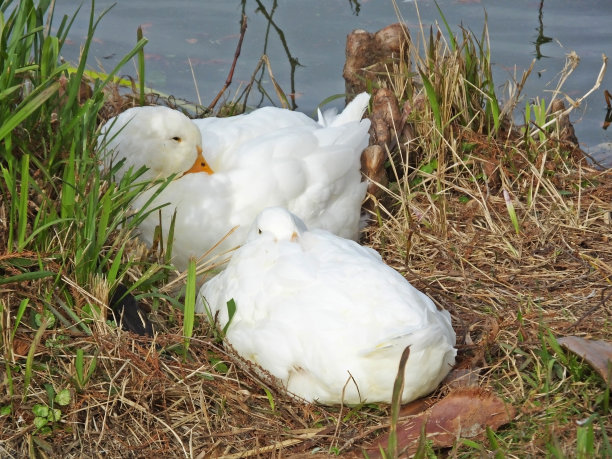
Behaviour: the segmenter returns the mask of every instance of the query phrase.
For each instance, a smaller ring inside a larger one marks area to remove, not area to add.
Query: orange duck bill
[[[197,156],[195,161],[192,167],[188,170],[184,172],[184,174],[193,173],[205,172],[209,174],[213,174],[213,171],[208,164],[204,158],[202,152],[202,148],[199,146],[197,146]]]

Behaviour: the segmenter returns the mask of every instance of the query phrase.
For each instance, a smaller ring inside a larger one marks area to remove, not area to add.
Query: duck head
[[[132,167],[134,171],[144,166],[149,169],[145,175],[146,179],[164,178],[174,174],[182,174],[204,172],[210,174],[214,173],[202,155],[202,140],[200,130],[187,116],[176,110],[161,106],[133,107],[110,120],[102,127],[101,134],[106,152],[111,152],[105,160],[106,164],[110,164],[109,159],[115,163],[125,158],[125,162],[119,172],[120,176]]]
[[[255,240],[264,237],[272,237],[275,242],[284,241],[297,242],[300,238],[307,228],[303,221],[283,207],[269,207],[260,212],[256,218],[250,230],[247,241]]]

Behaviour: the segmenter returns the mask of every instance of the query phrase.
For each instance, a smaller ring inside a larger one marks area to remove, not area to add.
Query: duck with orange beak
[[[344,237],[358,239],[362,201],[365,196],[367,183],[363,182],[360,170],[361,151],[368,145],[370,120],[361,119],[369,101],[369,94],[360,94],[339,114],[327,111],[316,121],[301,113],[272,107],[258,109],[248,114],[225,118],[208,118],[201,120],[191,120],[179,111],[159,106],[131,108],[110,120],[102,127],[99,145],[106,167],[124,160],[115,177],[118,181],[131,168],[134,172],[144,166],[148,169],[142,179],[153,180],[176,176],[150,204],[149,209],[161,206],[161,230],[165,242],[169,236],[170,223],[176,209],[172,261],[179,270],[185,269],[190,257],[211,257],[231,250],[244,242],[250,225],[260,211],[269,206],[281,206],[296,214],[313,228],[322,228]],[[158,212],[153,212],[139,224],[140,238],[152,245],[156,225],[160,224]],[[154,187],[139,196],[132,205],[136,208],[142,207],[158,188]]]
[[[191,168],[184,172],[184,174],[204,172],[210,174],[214,173],[206,161],[203,156],[202,148],[198,144],[196,147],[197,154],[196,159],[194,163]]]

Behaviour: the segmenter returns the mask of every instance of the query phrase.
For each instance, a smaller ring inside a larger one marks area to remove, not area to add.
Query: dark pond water
[[[242,12],[248,16],[248,27],[232,83],[227,95],[232,96],[250,79],[262,54],[268,54],[274,75],[286,93],[294,93],[296,109],[312,115],[320,102],[330,96],[345,92],[342,72],[346,34],[359,27],[372,32],[398,20],[391,0],[178,0],[166,1],[144,0],[97,0],[96,7],[97,14],[115,4],[99,24],[89,63],[92,70],[101,65],[109,72],[136,42],[136,28],[141,25],[149,42],[145,48],[147,59],[147,85],[167,94],[208,105],[224,84],[232,62],[238,39]],[[486,10],[495,79],[502,99],[504,83],[527,68],[535,58],[535,67],[524,91],[525,99],[520,108],[532,97],[548,97],[555,86],[567,53],[574,51],[580,56],[580,64],[562,88],[573,100],[581,97],[593,87],[602,64],[602,54],[612,55],[612,0],[511,0],[438,0],[448,22],[456,31],[462,24],[480,37],[484,23]],[[603,90],[612,91],[612,70],[605,75],[602,84],[571,115],[581,146],[598,160],[612,166],[612,131],[601,128],[607,113]],[[398,1],[399,10],[414,35],[418,27],[417,6],[423,25],[441,21],[434,2],[429,0]],[[89,5],[86,1],[71,31],[70,42],[64,49],[66,59],[75,61],[87,29]],[[271,101],[262,96],[249,98],[249,103],[266,105],[278,102],[266,73],[260,76],[264,87],[272,97]],[[73,14],[79,4],[70,0],[56,0],[56,14]],[[136,74],[135,65],[130,63],[123,70],[124,74]]]

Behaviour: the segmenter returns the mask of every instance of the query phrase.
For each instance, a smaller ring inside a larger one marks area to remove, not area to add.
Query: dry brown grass
[[[612,274],[612,179],[612,171],[599,171],[580,164],[558,163],[554,174],[540,174],[537,164],[511,174],[504,161],[498,162],[521,222],[519,236],[514,231],[500,190],[484,181],[472,181],[470,171],[478,165],[474,160],[471,165],[455,163],[454,180],[444,185],[445,217],[440,219],[439,198],[415,189],[381,225],[368,226],[367,242],[381,252],[388,263],[405,274],[410,281],[451,312],[458,335],[459,366],[477,372],[479,386],[491,388],[520,410],[511,427],[498,433],[511,456],[542,455],[553,438],[569,456],[575,449],[576,422],[595,410],[604,386],[586,370],[582,381],[564,367],[559,375],[541,367],[541,351],[546,330],[557,336],[569,334],[606,339],[611,339],[610,281]],[[198,324],[187,357],[180,356],[182,317],[170,304],[161,302],[152,316],[160,332],[154,340],[140,339],[100,322],[93,337],[60,328],[45,332],[35,354],[34,374],[27,398],[13,397],[15,418],[0,417],[2,454],[14,457],[33,455],[52,457],[159,457],[286,457],[307,452],[356,454],[388,426],[388,407],[380,406],[329,408],[303,403],[287,396],[270,381],[261,379],[249,366],[215,342],[207,323]],[[62,408],[62,418],[49,435],[41,436],[34,430],[32,408],[36,403],[49,404],[45,383],[71,392],[71,404]],[[22,326],[11,342],[6,335],[4,341],[11,349],[10,365],[22,368],[35,329]],[[34,303],[43,281],[4,286],[4,304],[13,315],[20,298],[29,297]],[[91,379],[81,391],[73,383],[77,348],[84,349],[86,363],[96,356],[98,363]],[[523,375],[550,380],[553,388],[531,387]],[[11,377],[16,394],[23,394],[23,373],[16,370]],[[524,197],[529,185],[538,189],[529,206]],[[412,218],[401,219],[403,205]],[[474,452],[459,446],[455,454]],[[405,170],[406,184],[414,172]],[[425,188],[433,176],[419,184]],[[1,320],[9,321],[6,311]]]
[[[37,364],[27,400],[14,399],[14,411],[19,414],[18,425],[11,425],[8,417],[0,417],[3,453],[13,457],[26,457],[34,451],[52,457],[160,457],[239,457],[237,453],[255,456],[310,450],[319,446],[326,452],[331,445],[342,446],[373,424],[378,424],[387,415],[385,410],[365,409],[356,413],[349,423],[337,419],[350,413],[348,408],[339,411],[296,401],[274,387],[273,382],[262,379],[245,363],[207,337],[208,325],[202,324],[191,343],[189,354],[184,360],[171,351],[158,352],[162,349],[181,348],[183,340],[179,326],[167,329],[162,325],[160,334],[153,340],[138,339],[118,329],[106,329],[106,333],[89,337],[59,329],[46,333],[35,355]],[[57,391],[69,387],[73,402],[62,410],[62,419],[48,436],[37,435],[33,425],[32,406],[49,403],[44,384],[51,384]],[[75,349],[84,349],[87,363],[96,355],[96,369],[89,383],[80,391],[71,385],[75,372]],[[16,365],[24,359],[30,344],[30,332],[22,330],[12,343]],[[24,386],[21,374],[13,374],[12,383],[18,391]],[[156,319],[167,324],[168,318],[156,313]]]
[[[562,454],[576,455],[576,422],[597,411],[603,416],[600,425],[606,425],[608,437],[612,432],[609,412],[602,411],[601,401],[607,389],[604,382],[580,364],[559,367],[542,357],[553,353],[547,343],[549,333],[555,336],[573,335],[610,341],[612,337],[612,171],[592,169],[582,161],[564,160],[554,151],[541,146],[539,159],[554,154],[555,160],[530,162],[511,140],[498,144],[470,133],[469,140],[477,145],[467,162],[451,148],[446,172],[426,174],[404,164],[400,180],[400,192],[389,199],[385,196],[380,198],[379,214],[388,215],[380,225],[368,227],[368,244],[378,249],[387,262],[405,275],[409,281],[451,312],[458,335],[459,367],[476,371],[480,387],[490,387],[520,410],[517,419],[499,436],[507,441],[505,453],[519,457],[526,453],[533,456],[549,454],[551,442]],[[504,189],[509,193],[520,223],[518,235],[513,226],[503,194]],[[599,430],[597,443],[602,453],[606,441]],[[485,168],[482,164],[489,165],[485,179],[474,180]],[[436,192],[437,181],[441,176],[444,190]],[[425,179],[417,185],[411,185],[417,176]]]
[[[386,262],[404,274],[409,281],[451,312],[458,339],[458,368],[469,370],[480,387],[492,390],[516,408],[519,415],[495,436],[509,458],[553,454],[577,455],[578,422],[596,413],[594,448],[602,453],[612,430],[603,380],[575,357],[555,353],[550,336],[574,335],[611,340],[612,221],[612,170],[600,171],[569,155],[567,147],[552,130],[546,143],[530,143],[511,128],[495,135],[483,131],[485,122],[475,131],[446,119],[444,136],[438,132],[420,86],[406,84],[395,76],[392,87],[399,101],[412,103],[413,114],[405,120],[412,128],[396,135],[389,174],[391,185],[377,199],[378,217],[368,226],[362,242],[379,250]],[[291,457],[339,454],[356,457],[389,427],[389,407],[381,404],[356,407],[324,407],[298,401],[221,345],[206,321],[197,322],[188,354],[183,355],[183,313],[159,295],[148,301],[158,333],[154,339],[133,336],[97,318],[87,324],[95,332],[89,336],[78,327],[59,324],[41,334],[37,347],[32,344],[38,330],[34,317],[49,301],[60,310],[49,278],[1,285],[2,377],[0,407],[12,404],[12,416],[0,416],[0,457]],[[70,404],[61,407],[61,418],[46,434],[34,428],[34,405],[51,405],[48,388],[70,390]],[[0,255],[0,269],[7,276],[23,272],[12,267],[26,263],[58,273],[63,268],[43,254],[8,251]],[[92,280],[89,285],[69,287],[77,314],[88,301],[106,303],[104,288]],[[495,454],[491,441],[479,440],[480,448],[459,441],[447,454],[464,457]],[[96,362],[92,376],[86,384],[76,382],[77,350],[82,349],[86,368]],[[443,43],[435,42],[447,74],[460,71],[460,59],[446,59]],[[105,119],[133,102],[116,96],[100,116]],[[25,297],[31,301],[14,337],[11,333],[19,304]],[[0,202],[0,247],[5,247],[7,202]],[[518,234],[510,218],[505,191],[519,216]],[[124,279],[138,280],[147,266],[134,265]],[[32,349],[32,379],[26,389],[27,355]],[[442,110],[452,119],[457,110],[456,99]],[[444,385],[432,397],[441,397],[448,389]],[[422,169],[436,159],[435,167]],[[409,101],[403,90],[410,86]],[[453,81],[462,81],[456,72]]]

